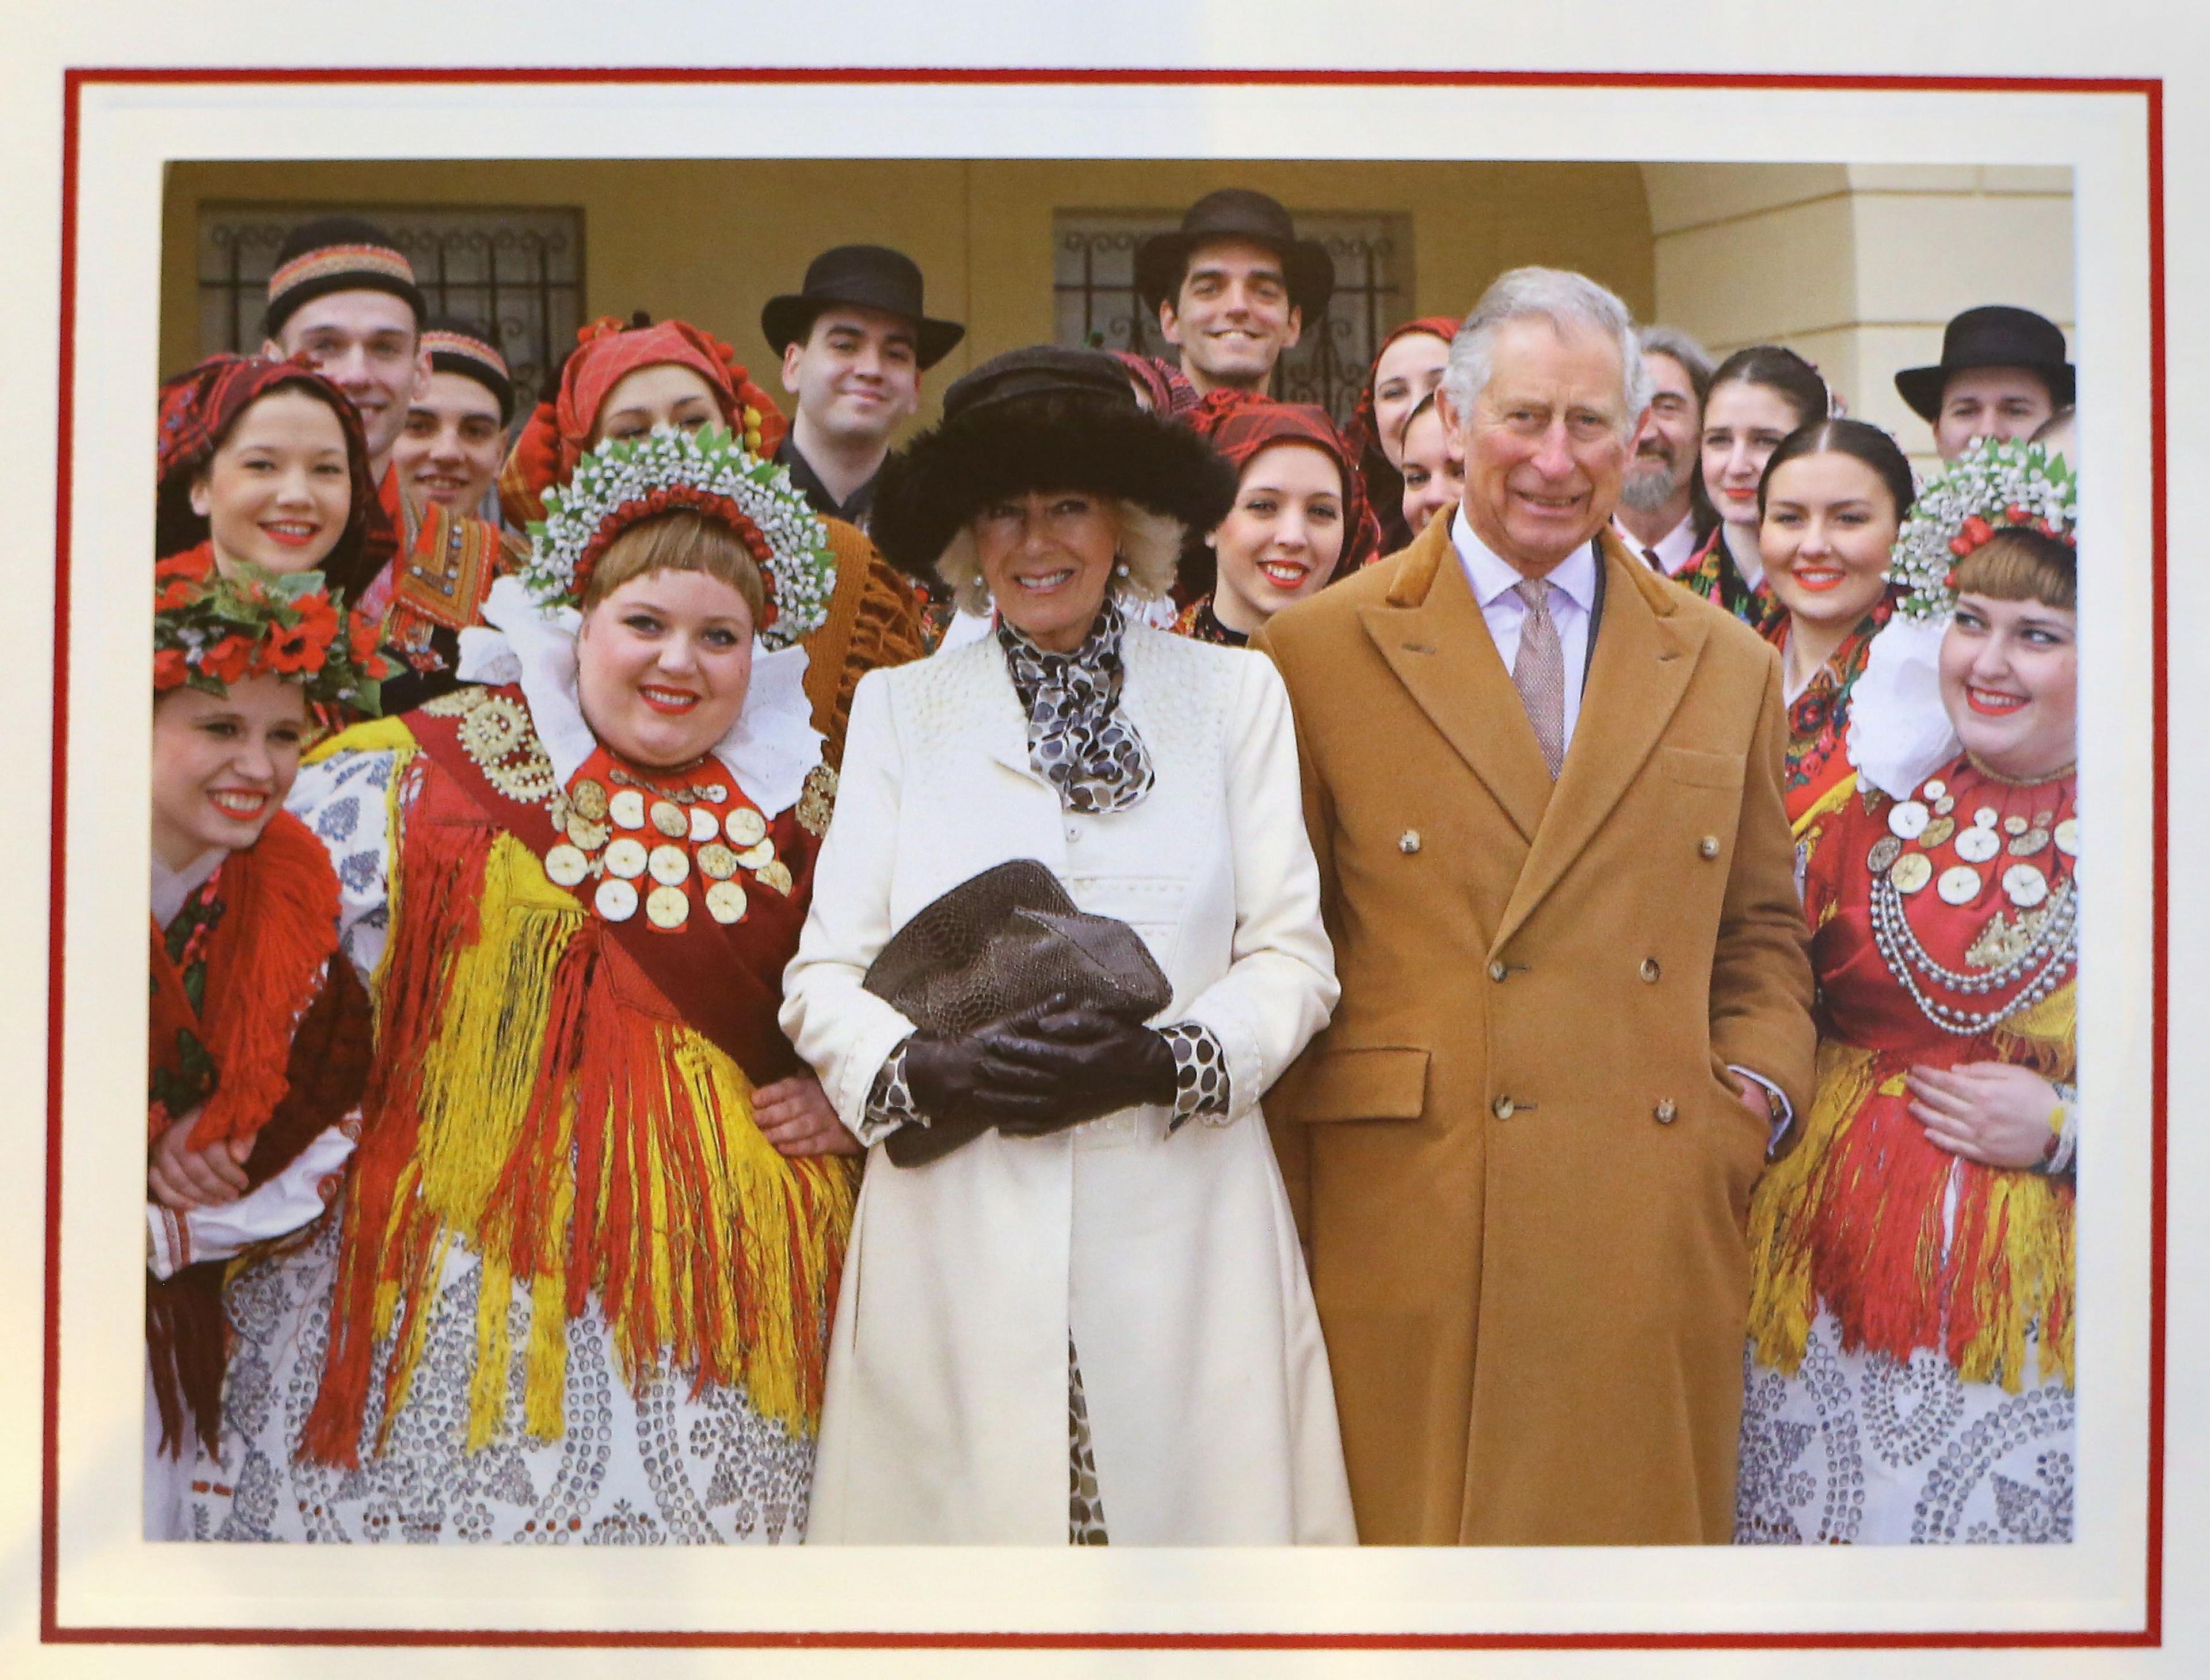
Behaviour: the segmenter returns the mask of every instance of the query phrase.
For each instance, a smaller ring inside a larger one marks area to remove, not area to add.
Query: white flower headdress
[[[1920,620],[1942,619],[1952,610],[1956,595],[1949,581],[1957,563],[2002,529],[2027,529],[2072,544],[2076,520],[2077,479],[2065,459],[2038,444],[1991,438],[1974,447],[1922,489],[1893,547],[1889,577],[1905,589],[1896,610],[1902,617]]]
[[[781,466],[751,455],[726,431],[714,427],[691,433],[661,426],[643,438],[608,440],[582,457],[569,483],[545,492],[543,519],[530,523],[531,551],[517,573],[540,606],[578,607],[594,568],[607,546],[623,529],[661,512],[688,507],[726,523],[740,535],[760,567],[768,600],[755,636],[769,650],[792,646],[824,623],[837,574],[825,526]]]

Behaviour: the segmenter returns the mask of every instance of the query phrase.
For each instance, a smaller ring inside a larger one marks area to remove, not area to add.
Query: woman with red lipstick
[[[1209,394],[1186,421],[1240,473],[1236,499],[1222,523],[1184,558],[1182,588],[1198,594],[1174,626],[1180,633],[1219,644],[1241,646],[1276,611],[1315,593],[1343,571],[1355,569],[1372,553],[1362,486],[1350,447],[1323,410],[1311,405],[1279,403],[1239,391]]]
[[[156,568],[148,1092],[146,1538],[187,1538],[184,1499],[195,1447],[214,1442],[226,1352],[220,1291],[225,1261],[251,1245],[286,1235],[322,1212],[321,1186],[353,1146],[339,1123],[357,1101],[367,1057],[366,998],[336,952],[338,885],[323,847],[281,807],[314,728],[314,706],[372,707],[376,684],[365,668],[368,626],[347,625],[315,572],[278,577],[243,561],[230,576],[196,564],[188,552]]]
[[[1890,552],[1917,491],[1909,462],[1887,433],[1859,420],[1821,420],[1790,434],[1771,456],[1760,482],[1760,551],[1773,603],[1759,629],[1782,653],[1784,698],[1790,720],[1784,787],[1790,821],[1800,819],[1836,782],[1852,773],[1844,746],[1853,688],[1864,668],[1874,638],[1892,614],[1893,593],[1887,581]]]
[[[1821,1008],[1820,1085],[1795,1148],[1760,1182],[1750,1212],[1754,1277],[1736,1532],[1742,1542],[2065,1542],[2073,1537],[2074,1225],[2079,834],[2074,773],[2077,663],[2072,476],[2038,447],[1998,442],[1967,456],[1925,490],[1895,549],[1899,622],[1941,623],[1938,692],[1961,750],[1935,770],[1884,789],[1865,772],[1831,789],[1797,830]],[[1883,722],[1861,693],[1857,729]]]
[[[776,1022],[833,791],[805,688],[805,638],[820,627],[836,585],[829,536],[787,476],[715,427],[603,443],[547,496],[523,570],[495,582],[462,654],[472,686],[344,735],[303,772],[291,802],[337,860],[343,947],[374,994],[379,1032],[363,1142],[339,1211],[304,1246],[238,1275],[231,1296],[257,1387],[232,1387],[195,1526],[211,1538],[305,1540],[796,1541],[804,1531],[829,1320],[853,1197],[852,1143]]]
[[[774,456],[788,425],[765,391],[751,381],[731,346],[686,321],[653,321],[640,312],[627,326],[604,317],[579,329],[577,345],[563,364],[554,397],[540,403],[520,430],[498,482],[508,523],[519,530],[540,517],[546,491],[568,481],[583,454],[607,440],[641,438],[660,426],[691,432],[718,424],[763,460]],[[832,767],[840,761],[853,691],[866,671],[921,657],[927,651],[920,603],[910,583],[885,563],[863,533],[840,520],[825,521],[838,583],[822,623],[808,638],[806,686]]]
[[[332,592],[355,604],[394,553],[396,538],[382,512],[369,472],[366,443],[358,415],[342,393],[305,363],[225,354],[213,357],[161,385],[157,450],[156,553],[166,559],[193,555],[196,570],[235,576],[250,565],[275,574],[318,573]]]
[[[1788,434],[1829,414],[1830,393],[1816,369],[1790,349],[1762,344],[1735,352],[1713,372],[1704,408],[1700,469],[1706,497],[1720,516],[1720,523],[1675,580],[1755,626],[1772,606],[1761,553],[1758,490],[1766,462]]]

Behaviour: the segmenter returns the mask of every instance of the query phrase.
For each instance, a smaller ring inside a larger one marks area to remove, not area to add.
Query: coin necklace
[[[2052,994],[2077,964],[2077,893],[2068,874],[2053,885],[2038,864],[2014,862],[1999,877],[2003,895],[2021,914],[2014,929],[1999,909],[1966,956],[1977,964],[1990,952],[2002,956],[1984,969],[1948,970],[1927,952],[1907,915],[1904,900],[1933,881],[1943,903],[1960,909],[1981,897],[1986,884],[1978,867],[2008,852],[2023,861],[2053,845],[2062,857],[2077,857],[2076,819],[2055,819],[2061,801],[2032,815],[2003,815],[1984,803],[1969,812],[1969,825],[1959,830],[1947,819],[1957,801],[1955,793],[1937,777],[1890,810],[1886,833],[1868,851],[1870,927],[1884,964],[1932,1024],[1959,1036],[1982,1033]],[[1986,1012],[1957,1008],[1931,997],[1921,980],[1973,997],[2018,988],[2005,1002]],[[1952,840],[1959,863],[1937,873],[1929,852]]]
[[[566,837],[546,851],[546,876],[565,888],[596,879],[589,902],[603,920],[625,922],[642,909],[654,928],[672,933],[685,926],[697,901],[715,922],[728,926],[742,921],[749,910],[748,890],[740,876],[748,871],[755,883],[788,896],[794,883],[789,866],[777,856],[767,819],[719,765],[706,760],[655,779],[631,771],[601,748],[552,811]]]

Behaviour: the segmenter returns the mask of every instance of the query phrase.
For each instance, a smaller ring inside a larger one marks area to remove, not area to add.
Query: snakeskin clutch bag
[[[1020,859],[992,867],[949,890],[915,914],[879,952],[862,983],[927,1032],[969,1034],[1043,1005],[1058,994],[1120,1019],[1139,1024],[1168,1006],[1173,988],[1136,929],[1117,919],[1080,912],[1051,870],[1036,860]],[[885,1147],[895,1164],[912,1165],[939,1157],[984,1128],[951,1116],[933,1116],[927,1127],[906,1126],[892,1133]]]

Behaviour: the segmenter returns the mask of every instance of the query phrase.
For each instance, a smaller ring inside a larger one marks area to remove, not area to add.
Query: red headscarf
[[[1375,419],[1375,390],[1380,359],[1398,340],[1417,332],[1437,337],[1447,344],[1453,340],[1461,323],[1457,317],[1434,316],[1414,318],[1394,328],[1380,341],[1346,434],[1355,458],[1363,462],[1368,455],[1380,451]]]
[[[190,487],[248,408],[276,389],[296,386],[324,402],[337,416],[344,436],[350,479],[350,500],[346,527],[321,567],[326,586],[353,604],[396,552],[398,538],[381,505],[369,468],[368,452],[360,418],[349,399],[302,358],[288,361],[224,354],[212,357],[160,385],[157,450],[156,557],[165,558],[189,552],[209,538],[209,521],[190,508]]]
[[[577,348],[566,358],[555,400],[540,402],[518,436],[499,478],[500,498],[509,521],[518,528],[542,517],[542,493],[569,478],[584,452],[607,396],[623,378],[645,366],[673,364],[697,372],[713,390],[724,426],[755,455],[772,456],[788,431],[787,422],[766,392],[750,381],[732,346],[680,319],[625,326],[605,316],[578,329]]]
[[[1343,486],[1344,541],[1334,576],[1345,576],[1374,558],[1379,534],[1367,498],[1362,477],[1348,442],[1325,410],[1314,405],[1281,403],[1251,392],[1220,390],[1207,394],[1187,417],[1187,422],[1241,474],[1261,450],[1278,444],[1298,443],[1319,448],[1336,463]]]
[[[1140,384],[1150,396],[1151,413],[1162,418],[1180,418],[1196,407],[1199,400],[1197,391],[1178,368],[1158,360],[1126,351],[1108,352],[1123,366],[1134,383]]]

